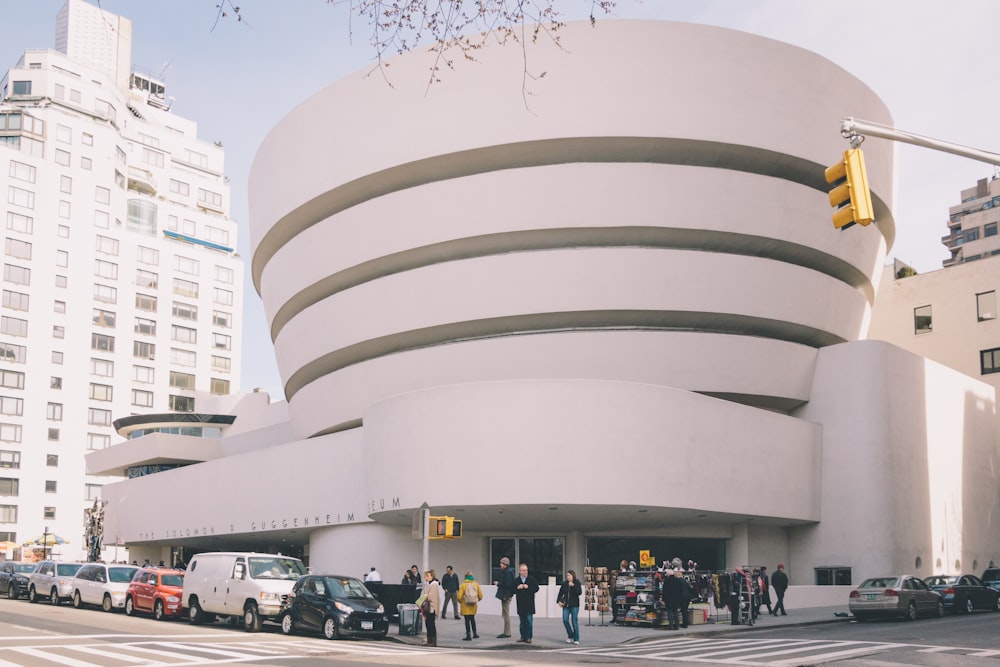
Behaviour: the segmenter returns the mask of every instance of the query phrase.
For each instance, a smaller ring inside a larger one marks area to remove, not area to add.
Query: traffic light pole
[[[1000,154],[994,153],[926,137],[887,126],[871,122],[848,117],[841,120],[841,135],[849,139],[853,148],[857,148],[866,136],[871,136],[893,140],[954,154],[990,164],[996,166],[1000,166]]]

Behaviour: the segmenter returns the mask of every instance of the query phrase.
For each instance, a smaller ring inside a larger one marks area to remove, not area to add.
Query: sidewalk
[[[674,637],[738,632],[847,621],[848,617],[837,617],[835,613],[847,613],[847,605],[798,609],[789,609],[787,616],[770,616],[765,610],[754,625],[731,625],[728,619],[724,622],[690,625],[685,629],[674,631],[646,626],[610,624],[610,614],[605,614],[605,625],[600,625],[600,615],[591,611],[589,622],[587,612],[580,612],[580,646],[605,646],[639,642]],[[480,638],[464,642],[464,619],[437,619],[438,647],[489,649],[539,649],[566,648],[566,634],[560,618],[535,618],[533,623],[534,637],[531,645],[518,643],[518,617],[512,613],[511,622],[512,637],[500,639],[495,636],[503,630],[502,617],[495,615],[477,615],[476,620]],[[418,646],[426,640],[425,631],[415,637],[398,635],[398,626],[391,624],[388,639]]]

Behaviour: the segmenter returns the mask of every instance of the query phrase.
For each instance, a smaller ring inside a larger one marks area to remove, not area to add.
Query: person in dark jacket
[[[675,575],[679,580],[681,584],[681,589],[679,611],[680,628],[688,628],[689,610],[689,606],[690,602],[694,596],[693,589],[681,570],[675,570]]]
[[[785,611],[783,600],[789,581],[788,577],[784,570],[784,565],[780,562],[771,580],[771,584],[775,591],[777,600],[771,615],[777,615],[779,610],[782,616],[787,615]]]
[[[678,616],[683,589],[680,579],[674,575],[673,569],[668,569],[665,574],[662,589],[662,601],[668,617],[668,629],[673,630],[679,629]]]
[[[582,594],[582,587],[573,570],[568,570],[557,595],[557,604],[562,610],[562,616],[564,627],[567,632],[567,643],[579,644],[579,618],[580,598]]]
[[[539,589],[539,584],[528,572],[528,566],[522,562],[519,566],[519,574],[514,580],[515,596],[517,603],[517,611],[520,622],[519,630],[520,636],[518,643],[531,643],[533,636],[533,617],[535,613],[535,595]]]
[[[448,612],[449,602],[451,602],[454,613],[454,619],[459,619],[459,602],[456,596],[460,586],[458,578],[454,572],[452,565],[447,565],[446,571],[441,580],[441,586],[444,592],[445,596],[441,611],[441,619],[447,618]]]
[[[500,572],[498,578],[494,583],[497,587],[495,597],[501,601],[501,613],[504,627],[502,633],[496,636],[498,638],[507,638],[511,637],[510,621],[510,602],[514,595],[515,590],[514,585],[514,576],[513,572],[510,568],[510,559],[505,556],[500,559]]]
[[[770,590],[771,584],[765,567],[761,566],[757,579],[760,592],[757,605],[757,613],[759,616],[760,607],[766,605],[769,614],[774,615],[770,594]]]

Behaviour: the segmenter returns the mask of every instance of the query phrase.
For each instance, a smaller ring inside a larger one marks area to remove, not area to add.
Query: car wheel
[[[915,603],[911,601],[908,606],[906,611],[905,618],[908,621],[912,621],[916,619],[918,615],[917,612],[917,607]]]
[[[388,629],[386,629],[380,634],[378,638],[381,640],[386,638],[388,634]]]
[[[974,603],[971,597],[967,597],[964,602],[964,612],[967,614],[972,614],[975,609]]]
[[[59,605],[59,597],[57,588],[53,587],[50,592],[49,599],[49,603],[54,606]]]
[[[102,610],[106,612],[112,612],[114,607],[113,608],[113,603],[110,595],[106,594],[105,595],[102,600]]]
[[[943,600],[938,600],[936,607],[936,616],[940,618],[944,617],[945,613],[945,606]],[[970,599],[966,604],[967,609],[967,613],[972,613],[972,603]]]
[[[294,633],[295,629],[294,620],[290,612],[287,612],[282,615],[280,624],[283,634],[290,635]]]
[[[29,587],[28,598],[29,602],[33,604],[38,601],[35,587],[33,585]],[[998,607],[1000,607],[1000,598],[998,598]]]
[[[243,618],[243,626],[245,631],[250,633],[259,632],[262,627],[262,622],[256,604],[252,603],[248,603],[244,609]]]
[[[132,596],[127,596],[124,609],[127,616],[132,616],[135,614],[134,603]]]
[[[18,600],[18,595],[17,590],[13,584],[8,584],[7,595],[8,599],[13,600]]]
[[[79,609],[83,607],[82,599],[79,591],[75,591],[73,597],[73,607]]]
[[[157,600],[154,604],[154,608],[153,613],[155,620],[162,621],[166,619],[166,616],[164,604],[162,600]]]
[[[859,614],[855,613],[854,615],[854,619],[858,622],[864,622],[869,619],[867,618],[869,617]]]
[[[189,603],[190,604],[188,617],[191,624],[200,625],[205,622],[205,615],[199,605],[197,597],[192,597]]]
[[[341,635],[339,628],[334,618],[328,617],[324,620],[323,627],[323,633],[325,638],[329,640],[340,639]]]

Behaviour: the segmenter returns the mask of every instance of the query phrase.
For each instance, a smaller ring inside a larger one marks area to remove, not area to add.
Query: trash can
[[[410,636],[419,635],[422,631],[422,620],[419,606],[415,604],[402,603],[397,605],[399,617],[399,634]]]

